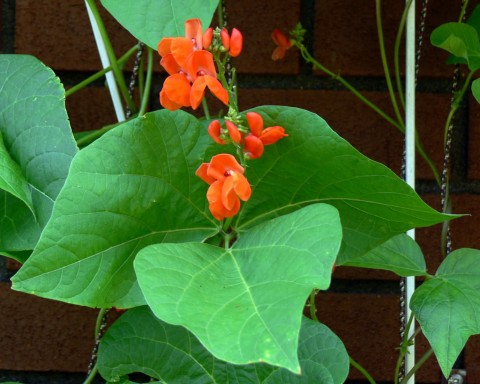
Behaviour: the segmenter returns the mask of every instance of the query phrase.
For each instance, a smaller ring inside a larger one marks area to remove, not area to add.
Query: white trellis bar
[[[408,11],[406,25],[406,69],[405,73],[406,105],[405,117],[406,125],[405,137],[406,145],[406,182],[413,188],[415,188],[415,75],[415,55],[416,51],[415,30],[415,0],[413,0]],[[415,289],[415,277],[407,277],[406,282],[406,320],[411,317],[410,302]],[[405,362],[405,371],[409,372],[415,364],[415,347],[413,343],[408,349]],[[414,322],[408,331],[408,337],[413,336],[415,328]],[[415,230],[413,229],[407,232],[410,237],[415,238]],[[414,384],[415,380],[414,374],[407,382],[409,384]]]
[[[106,48],[101,35],[98,25],[90,7],[87,1],[85,0],[85,3],[89,17],[92,29],[101,61],[103,68],[107,68],[111,66],[110,60],[109,60]],[[115,78],[111,71],[105,75],[115,111],[117,119],[120,122],[126,120],[125,113],[123,107],[122,101],[120,96]]]

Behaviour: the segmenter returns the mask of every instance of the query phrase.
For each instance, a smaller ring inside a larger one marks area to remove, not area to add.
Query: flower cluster
[[[209,49],[217,48],[212,45],[213,31],[210,27],[203,35],[201,22],[198,18],[185,21],[185,37],[163,38],[158,45],[158,52],[162,58],[160,62],[169,75],[165,81],[160,94],[160,102],[163,107],[171,110],[175,110],[184,107],[198,108],[204,96],[207,86],[213,94],[227,106],[229,99],[228,92],[218,79],[213,56]],[[222,30],[223,51],[227,51],[232,56],[239,55],[242,49],[243,39],[238,30],[233,30],[231,37],[226,30]]]
[[[211,122],[208,128],[208,132],[214,141],[220,144],[226,144],[230,141],[236,144],[243,145],[243,153],[247,159],[256,159],[262,156],[265,145],[273,144],[282,138],[286,136],[284,128],[280,126],[274,126],[264,129],[264,122],[262,116],[255,112],[246,112],[246,118],[249,130],[242,129],[243,132],[232,122],[228,120],[225,121],[226,129],[223,129],[219,121],[215,120]]]
[[[169,74],[160,93],[160,104],[171,111],[184,107],[198,108],[204,96],[205,89],[209,88],[211,92],[229,108],[224,125],[218,120],[214,120],[209,124],[208,133],[217,144],[232,144],[236,147],[241,163],[231,154],[219,154],[213,157],[209,163],[204,163],[196,170],[196,175],[210,185],[207,192],[207,198],[212,215],[218,220],[232,217],[240,211],[241,201],[247,201],[251,195],[251,187],[245,175],[245,161],[261,157],[265,146],[276,142],[287,135],[283,127],[275,126],[265,128],[262,116],[255,112],[248,112],[243,118],[238,112],[234,82],[227,82],[224,73],[226,56],[237,57],[243,49],[243,36],[235,27],[230,34],[226,29],[216,29],[208,28],[203,34],[200,19],[190,19],[185,22],[185,37],[163,38],[158,45],[158,51],[161,57],[161,64]],[[214,63],[217,63],[219,70],[218,74]]]

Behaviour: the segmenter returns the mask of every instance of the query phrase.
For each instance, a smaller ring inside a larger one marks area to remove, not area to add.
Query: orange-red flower
[[[203,41],[209,45],[209,32],[202,36],[202,27],[199,19],[190,19],[185,22],[186,37],[166,38],[162,39],[158,45],[158,51],[162,58],[161,64],[170,76],[165,80],[164,85],[160,93],[160,102],[162,106],[170,110],[175,110],[182,107],[188,107],[197,108],[204,96],[205,88],[209,88],[211,92],[225,104],[228,105],[228,93],[218,80],[212,54],[207,51],[203,50]]]
[[[231,36],[225,28],[223,28],[220,33],[221,38],[223,47],[229,52],[230,56],[235,57],[239,56],[243,48],[243,36],[239,30],[235,28],[232,29]]]
[[[222,145],[227,143],[225,135],[226,133],[221,127],[220,121],[214,120],[209,124],[208,129],[209,134],[215,142]],[[225,123],[229,136],[232,142],[239,144],[242,139],[242,135],[237,126],[230,121],[226,119]]]
[[[238,213],[240,208],[240,200],[247,201],[251,195],[251,188],[249,182],[243,174],[245,169],[236,161],[235,157],[229,154],[221,154],[213,156],[210,163],[204,163],[196,170],[196,175],[209,184],[210,186],[207,192],[207,199],[209,202],[209,208],[213,216],[218,220],[222,220],[227,217],[232,217]]]
[[[272,36],[271,34],[273,40],[277,46],[273,52],[272,54],[272,58],[274,61],[282,59],[285,55],[287,50],[291,48],[292,44],[290,40],[285,36],[281,30],[277,29],[276,29],[272,32]]]
[[[264,124],[262,116],[255,112],[248,112],[246,115],[247,121],[251,132],[245,138],[244,154],[251,159],[259,158],[264,153],[264,145],[269,145],[275,143],[283,137],[288,136],[285,132],[284,128],[280,126],[274,126],[264,129]]]

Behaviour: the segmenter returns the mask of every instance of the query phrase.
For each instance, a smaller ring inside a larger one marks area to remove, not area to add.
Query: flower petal
[[[216,78],[217,75],[214,62],[213,56],[210,52],[204,50],[196,51],[189,55],[184,67],[187,71],[194,82],[198,76],[209,75]]]
[[[237,144],[241,142],[242,138],[242,136],[237,126],[230,121],[226,119],[225,123],[231,139],[233,142]]]
[[[244,169],[237,161],[233,155],[227,154],[219,154],[212,157],[209,167],[207,172],[208,176],[212,177],[217,180],[222,180],[227,177],[226,173],[229,171],[233,171],[242,174],[244,173]]]
[[[219,121],[218,120],[214,120],[209,124],[208,128],[208,132],[214,141],[222,145],[227,143],[224,140],[220,139],[221,129],[221,125]]]
[[[283,47],[277,46],[272,53],[272,60],[276,61],[284,58],[286,53],[286,49]]]
[[[190,83],[184,74],[179,73],[169,76],[165,81],[163,86],[163,90],[168,98],[173,102],[182,106],[186,107],[190,106],[190,95],[191,87]]]
[[[175,103],[169,99],[164,89],[162,89],[160,93],[160,104],[165,108],[171,111],[177,110],[178,109],[182,107],[182,105]]]
[[[171,43],[173,38],[169,37],[165,38],[164,38],[159,42],[158,47],[158,51],[159,55],[163,57],[164,56],[171,52]]]
[[[226,105],[228,105],[229,96],[227,91],[218,80],[214,77],[205,74],[204,78],[207,85],[211,92],[221,101]]]
[[[289,49],[292,45],[291,41],[290,41],[280,29],[276,29],[272,32],[271,36],[273,40],[278,46],[283,48],[285,49]]]
[[[209,163],[202,163],[195,173],[195,175],[199,177],[208,184],[211,184],[215,182],[217,180],[216,179],[210,176],[208,176],[207,172],[209,165]]]
[[[228,51],[230,47],[230,36],[226,28],[222,28],[222,29],[220,32],[220,34],[222,42],[223,47]]]
[[[237,205],[237,202],[239,199],[235,192],[234,188],[235,186],[235,179],[233,175],[228,177],[224,180],[221,197],[222,198],[222,202],[226,209],[230,210]]]
[[[260,139],[264,145],[269,145],[274,143],[286,136],[289,134],[285,134],[285,130],[283,127],[279,126],[272,126],[274,127],[269,127],[264,130],[263,131],[259,138],[261,138]]]
[[[244,152],[246,156],[250,159],[255,159],[261,157],[264,151],[264,145],[260,139],[254,135],[250,134],[246,136],[245,141]]]
[[[201,50],[203,48],[202,35],[202,24],[200,20],[201,19],[195,18],[194,19],[190,19],[185,21],[185,34],[186,38],[190,39],[194,44],[194,48],[197,50]]]
[[[261,134],[263,130],[264,126],[263,119],[261,115],[255,112],[248,112],[246,115],[247,121],[251,131],[255,136],[259,137]]]
[[[194,44],[192,40],[187,38],[178,37],[176,38],[172,38],[171,45],[171,52],[176,61],[180,67],[185,68],[186,66],[186,62],[189,57],[194,51]]]
[[[169,53],[162,57],[160,63],[170,76],[178,73],[181,69],[181,68],[171,53]]]
[[[230,39],[230,48],[229,52],[230,56],[235,57],[239,56],[242,51],[243,47],[243,36],[239,30],[235,28],[233,28]]]
[[[235,181],[233,182],[234,188],[234,190],[236,194],[241,200],[246,201],[250,198],[251,194],[251,187],[247,179],[243,174],[238,174],[240,173],[233,172],[231,178]]]
[[[204,32],[202,40],[203,40],[203,45],[204,49],[208,49],[210,46],[212,42],[213,36],[213,28],[210,27]]]
[[[190,102],[191,106],[194,110],[197,109],[201,102],[204,96],[204,92],[207,85],[204,76],[200,76],[194,81],[191,88],[190,97]]]

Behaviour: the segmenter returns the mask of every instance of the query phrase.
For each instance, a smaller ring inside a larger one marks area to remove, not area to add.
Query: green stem
[[[100,129],[91,132],[91,133],[86,135],[82,137],[76,141],[78,147],[83,147],[89,144],[95,140],[96,139],[100,137],[105,133],[122,123],[116,123],[109,125],[105,126]]]
[[[79,83],[65,91],[65,96],[67,97],[82,89],[96,80],[100,78],[113,69],[110,65],[109,67],[97,72],[91,76]],[[124,64],[133,54],[138,49],[138,45],[135,45],[126,52],[118,61],[119,64]]]
[[[220,0],[219,3],[217,7],[217,13],[219,25],[222,28],[224,25],[224,19],[223,12],[222,3]]]
[[[464,0],[460,14],[458,22],[462,22],[464,15],[465,15],[467,6],[468,6],[469,0]]]
[[[210,120],[211,118],[208,105],[206,101],[205,96],[202,100],[202,106],[204,111],[205,117],[206,120]]]
[[[96,362],[95,364],[91,371],[85,380],[83,384],[88,384],[92,383],[93,379],[94,379],[98,372],[98,367]]]
[[[131,111],[136,111],[137,108],[133,100],[130,96],[128,90],[123,74],[118,64],[117,59],[107,32],[100,15],[97,7],[94,0],[86,0],[93,14],[98,26],[103,42],[104,42],[108,57],[116,80],[119,88],[127,104]]]
[[[410,338],[408,337],[409,331],[414,319],[413,312],[411,312],[404,332],[404,336],[401,343],[399,350],[399,355],[397,360],[395,369],[394,374],[394,384],[398,384],[399,375],[401,366],[407,352],[408,345],[413,342],[415,334]]]
[[[404,121],[399,109],[391,80],[390,73],[386,56],[386,52],[385,48],[381,15],[381,0],[376,0],[376,11],[377,31],[378,35],[381,58],[386,80],[387,86],[391,100],[398,123],[402,126],[403,130],[405,130],[405,126]]]
[[[371,384],[376,384],[375,380],[372,377],[364,367],[362,366],[351,357],[349,355],[350,365],[352,366],[358,370],[368,381]]]
[[[138,115],[139,116],[143,116],[147,110],[152,80],[153,68],[153,50],[149,47],[147,47],[148,61],[147,71],[147,75],[143,94],[140,109]]]
[[[138,76],[138,84],[139,94],[143,95],[144,91],[145,83],[145,77],[144,62],[144,58],[142,55],[140,62]]]
[[[433,353],[433,349],[430,348],[417,362],[414,366],[408,373],[405,377],[401,382],[401,384],[406,384],[408,381],[415,373],[430,357]]]
[[[400,102],[404,110],[405,108],[405,98],[403,90],[403,86],[401,81],[400,72],[399,56],[401,40],[405,28],[407,15],[413,0],[409,0],[404,9],[397,32],[395,40],[394,49],[394,58],[395,74],[396,84],[399,95]]]

